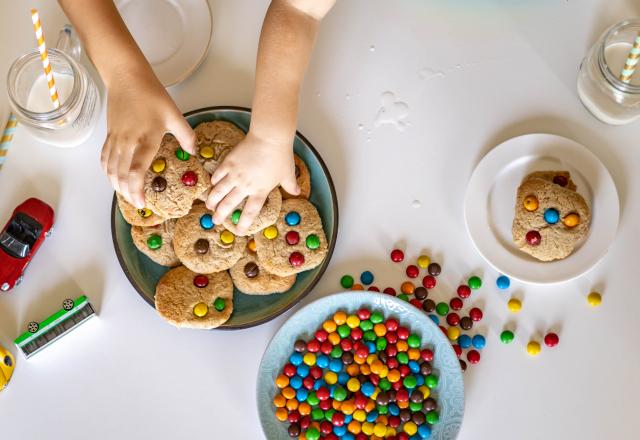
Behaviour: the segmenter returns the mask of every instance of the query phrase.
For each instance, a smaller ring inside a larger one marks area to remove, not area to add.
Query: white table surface
[[[337,247],[324,278],[302,304],[339,290],[339,276],[371,269],[383,285],[402,281],[402,268],[389,264],[388,253],[396,243],[406,244],[408,257],[426,250],[444,265],[440,283],[453,287],[472,272],[484,276],[485,286],[474,300],[485,308],[481,329],[489,338],[481,363],[465,372],[466,414],[459,439],[636,438],[637,400],[640,389],[640,350],[635,346],[640,300],[637,290],[640,210],[638,124],[615,128],[599,123],[580,105],[575,88],[577,70],[584,53],[607,26],[640,13],[632,0],[447,1],[340,1],[324,21],[301,97],[299,128],[320,151],[332,173],[339,199],[341,219]],[[28,361],[17,355],[17,366],[9,387],[0,394],[1,439],[178,439],[193,438],[262,439],[255,404],[255,377],[263,349],[290,312],[260,327],[236,332],[179,331],[164,323],[131,287],[119,266],[111,243],[109,219],[112,191],[99,166],[99,153],[105,133],[104,116],[91,139],[77,149],[61,150],[39,144],[20,128],[5,166],[0,173],[0,217],[3,224],[15,206],[30,195],[44,199],[57,209],[57,229],[29,268],[24,283],[9,294],[0,296],[0,343],[15,352],[12,342],[28,321],[45,318],[67,297],[87,293],[100,316]],[[530,132],[549,132],[576,139],[597,154],[611,171],[622,201],[619,234],[608,255],[594,270],[574,282],[543,288],[514,283],[512,290],[525,296],[523,312],[517,316],[507,314],[507,297],[494,287],[495,274],[475,251],[464,230],[462,202],[468,178],[481,157],[495,145],[511,137]],[[256,46],[267,1],[213,1],[214,29],[210,54],[195,75],[170,91],[182,111],[213,105],[251,105]],[[35,46],[27,7],[39,6],[46,34],[53,38],[66,20],[54,1],[4,4],[0,34],[0,95],[5,96],[6,72],[13,58]],[[409,125],[403,132],[389,124],[373,127],[384,91],[390,91],[409,106]],[[559,332],[561,344],[533,359],[524,352],[528,337],[544,333],[549,327]],[[503,347],[497,336],[506,322],[517,323],[516,344]],[[603,291],[603,305],[596,310],[587,306],[585,296],[593,288]],[[7,99],[0,100],[0,117],[8,114]],[[421,208],[412,208],[412,200],[421,200]]]

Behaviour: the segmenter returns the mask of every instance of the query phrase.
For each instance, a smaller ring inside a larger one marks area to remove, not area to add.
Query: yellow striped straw
[[[632,48],[626,61],[625,66],[620,75],[620,80],[626,83],[630,82],[632,78],[640,60],[640,31],[636,38]]]
[[[15,115],[11,114],[10,113],[7,123],[0,139],[0,169],[1,169],[6,159],[11,142],[15,131],[17,126],[17,121]]]
[[[45,41],[39,16],[37,9],[31,9],[32,20],[37,40],[38,47],[41,57],[49,89],[51,99],[55,109],[60,108],[60,103],[49,59]]]

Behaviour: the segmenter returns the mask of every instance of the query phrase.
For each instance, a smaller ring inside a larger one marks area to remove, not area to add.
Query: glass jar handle
[[[68,55],[73,58],[77,61],[79,61],[82,53],[82,48],[80,40],[78,37],[77,33],[71,25],[67,24],[60,30],[57,42],[55,47],[63,51]]]

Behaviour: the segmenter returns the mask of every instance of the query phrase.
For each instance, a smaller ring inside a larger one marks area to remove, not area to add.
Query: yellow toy
[[[10,352],[0,345],[0,391],[2,391],[8,383],[13,373],[15,362],[14,358]]]

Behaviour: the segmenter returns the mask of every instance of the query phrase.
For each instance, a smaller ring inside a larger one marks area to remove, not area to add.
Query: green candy
[[[341,286],[346,289],[350,289],[353,286],[354,282],[354,278],[350,275],[345,275],[341,277],[340,282]]]
[[[315,392],[310,392],[307,397],[307,403],[312,406],[318,405],[319,401],[318,397],[317,397]]]
[[[433,425],[439,422],[439,415],[437,412],[433,411],[432,412],[428,412],[425,417],[427,423]],[[309,438],[308,436],[307,434],[307,438]]]
[[[378,386],[381,390],[386,391],[388,391],[392,386],[389,380],[385,378],[384,378],[380,380]]]
[[[347,396],[347,392],[343,387],[339,386],[335,388],[334,393],[334,399],[337,401],[343,401],[345,400]]]
[[[242,211],[238,209],[237,209],[232,213],[231,218],[231,220],[234,225],[237,225],[240,219],[240,218]]]
[[[335,412],[336,412],[335,409],[331,409],[325,412],[325,419],[330,422],[331,422],[332,417]]]
[[[421,343],[420,337],[414,334],[412,334],[408,337],[407,342],[408,346],[412,348],[419,348]]]
[[[213,304],[215,309],[220,312],[224,310],[226,306],[226,303],[224,299],[222,298],[216,298]]]
[[[436,313],[441,316],[446,316],[448,313],[449,312],[449,308],[448,304],[444,303],[445,302],[441,302],[436,305]]]
[[[312,420],[316,421],[320,421],[324,419],[325,418],[323,409],[318,408],[314,408],[311,413],[311,416]]]
[[[480,288],[482,284],[482,282],[480,278],[476,276],[473,276],[468,279],[468,286],[472,289],[476,290]]]
[[[403,384],[405,388],[411,389],[415,388],[417,384],[417,380],[416,379],[413,375],[408,375],[410,376],[405,377],[403,381]]]
[[[422,403],[410,402],[409,407],[409,408],[412,412],[416,412],[421,411],[422,407]]]
[[[317,235],[313,234],[310,234],[306,239],[306,245],[309,249],[314,250],[319,248],[320,246],[320,241]]]
[[[370,317],[369,320],[374,324],[382,323],[384,319],[383,315],[379,312],[373,312]]]
[[[403,293],[403,294],[398,295],[397,298],[402,299],[400,300],[406,301],[408,302],[409,300],[408,295]]]
[[[181,161],[185,161],[189,160],[190,156],[190,154],[181,148],[177,148],[175,152],[176,157]]]
[[[155,234],[152,235],[147,238],[147,245],[150,249],[154,250],[159,249],[162,245],[162,239],[159,235]]]
[[[318,429],[313,427],[309,427],[306,431],[305,435],[307,440],[318,440],[320,437],[320,433]]]
[[[397,361],[401,364],[407,364],[409,361],[408,354],[405,352],[398,352],[396,356]]]
[[[377,405],[376,409],[380,415],[384,415],[388,414],[388,407],[386,406],[381,405]]]
[[[377,351],[382,351],[386,349],[387,345],[387,341],[385,338],[381,337],[380,337],[376,339],[376,347]]]
[[[345,324],[341,324],[343,325],[338,326],[337,331],[340,337],[344,339],[345,338],[347,338],[350,334],[351,330],[349,326]]]
[[[372,342],[376,340],[377,336],[372,330],[371,330],[364,332],[363,337],[364,340]]]
[[[425,384],[428,388],[432,389],[437,387],[438,385],[438,380],[437,376],[431,374],[425,377]]]
[[[360,327],[364,332],[369,331],[373,329],[374,325],[370,320],[364,320],[360,322]]]
[[[511,343],[514,339],[514,333],[509,330],[505,330],[500,334],[500,338],[502,343],[507,344]]]
[[[330,353],[330,357],[335,358],[333,359],[341,358],[343,354],[343,349],[342,351],[341,347],[336,345],[336,346],[333,347]]]

